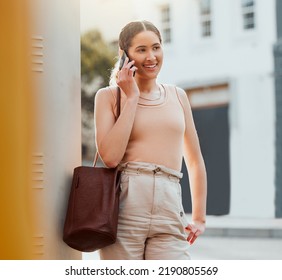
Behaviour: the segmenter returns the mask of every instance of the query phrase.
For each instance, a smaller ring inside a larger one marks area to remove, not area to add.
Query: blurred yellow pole
[[[29,65],[29,58],[28,56],[30,39],[28,21],[29,20],[28,9],[26,0],[0,0],[0,115],[1,124],[0,149],[0,241],[0,259],[33,259],[32,244],[32,231],[34,220],[32,216],[34,212],[32,206],[30,177],[31,171],[31,162],[29,158],[31,154],[32,139],[34,135],[32,123],[33,117],[33,108],[32,87],[29,76],[31,72]]]

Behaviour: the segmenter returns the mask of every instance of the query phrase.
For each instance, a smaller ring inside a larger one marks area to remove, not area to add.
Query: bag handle
[[[120,116],[121,108],[121,92],[119,87],[117,87],[117,98],[116,103],[117,107],[117,111],[116,122],[119,116]],[[95,155],[93,167],[95,167],[98,159],[98,152],[97,150]]]

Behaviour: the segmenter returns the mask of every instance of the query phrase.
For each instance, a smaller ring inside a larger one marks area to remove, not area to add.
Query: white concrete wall
[[[199,33],[198,0],[188,1],[166,1],[171,3],[173,36],[173,42],[165,47],[165,61],[160,80],[183,85],[207,83],[214,80],[225,80],[230,81],[230,95],[231,100],[229,117],[230,121],[231,185],[231,216],[242,217],[274,217],[274,197],[275,193],[274,178],[275,165],[274,152],[274,135],[275,131],[274,106],[274,91],[272,46],[276,40],[275,15],[275,1],[257,1],[256,12],[256,22],[257,28],[253,31],[245,32],[241,29],[240,0],[233,1],[215,0],[213,7],[213,37],[206,39],[201,39]]]
[[[172,25],[172,42],[164,47],[165,59],[162,71],[159,77],[159,82],[173,83],[185,87],[195,83],[199,85],[219,80],[229,81],[230,91],[230,99],[229,120],[230,124],[231,186],[231,216],[242,217],[274,217],[274,197],[275,193],[274,178],[275,165],[274,152],[275,131],[274,106],[274,97],[273,60],[272,47],[276,39],[275,0],[256,0],[256,30],[243,32],[240,7],[241,0],[212,0],[213,36],[202,40],[200,36],[199,0],[132,0],[133,5],[128,10],[128,16],[124,16],[122,20],[141,19],[151,20],[160,28],[160,18],[159,9],[161,5],[170,4]],[[105,28],[101,23],[95,20],[95,25],[105,32],[106,37],[113,38],[114,32]],[[119,14],[115,11],[109,11],[103,17],[108,23],[112,17],[114,23]],[[119,36],[119,31],[114,35]]]

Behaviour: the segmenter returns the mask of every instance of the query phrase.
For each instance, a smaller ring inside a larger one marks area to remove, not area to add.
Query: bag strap
[[[121,108],[121,92],[119,87],[117,87],[117,98],[116,103],[117,111],[116,122],[119,116],[120,116]],[[93,167],[95,167],[98,159],[98,152],[97,150],[95,155]]]
[[[116,121],[120,115],[121,109],[121,92],[119,87],[117,87],[117,102],[116,100],[117,106],[117,112]]]

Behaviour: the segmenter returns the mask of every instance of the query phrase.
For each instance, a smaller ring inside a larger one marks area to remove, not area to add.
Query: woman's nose
[[[147,54],[147,58],[146,59],[148,60],[152,60],[156,58],[154,53],[155,52],[151,51]]]

